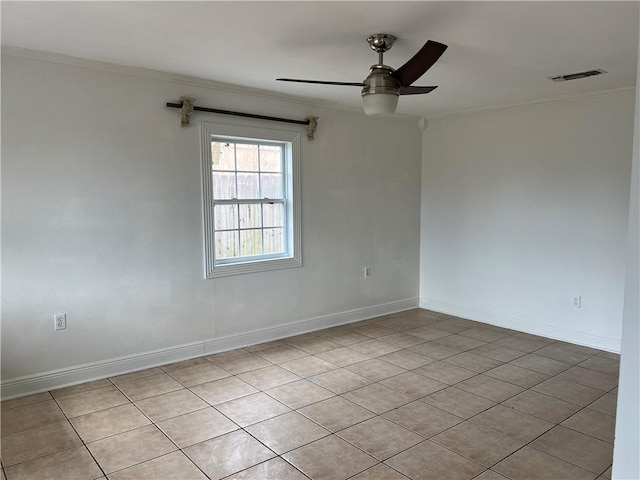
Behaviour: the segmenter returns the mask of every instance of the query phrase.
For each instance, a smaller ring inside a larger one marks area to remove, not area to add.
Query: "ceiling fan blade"
[[[295,82],[300,83],[321,84],[332,85],[351,86],[355,86],[364,87],[364,84],[361,82],[338,82],[328,81],[306,80],[298,79],[282,78],[278,78],[277,81]]]
[[[437,86],[410,86],[406,87],[399,87],[399,95],[406,95],[425,94],[430,92],[437,88]]]
[[[411,59],[392,73],[392,76],[398,80],[402,86],[409,86],[426,72],[440,57],[448,47],[441,43],[429,40]]]

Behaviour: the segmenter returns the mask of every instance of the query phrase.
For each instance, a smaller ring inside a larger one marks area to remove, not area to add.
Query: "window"
[[[297,132],[208,123],[202,123],[203,198],[204,204],[205,264],[206,278],[301,266],[299,188],[300,136]]]

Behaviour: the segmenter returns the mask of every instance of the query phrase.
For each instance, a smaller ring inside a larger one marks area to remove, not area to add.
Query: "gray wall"
[[[421,306],[537,334],[613,351],[620,350],[625,271],[625,252],[633,139],[634,91],[596,96],[575,100],[447,117],[431,121],[423,136],[421,255]],[[582,296],[581,309],[572,305],[573,296]]]
[[[372,119],[359,114],[263,96],[237,93],[148,77],[134,69],[91,68],[2,55],[2,222],[3,265],[2,374],[3,381],[158,351],[207,340],[254,332],[317,317],[346,315],[345,319],[403,305],[417,305],[419,249],[421,134],[414,119]],[[194,96],[200,105],[296,118],[312,114],[321,116],[315,141],[302,141],[302,210],[303,268],[204,280],[201,198],[199,121],[221,121],[265,126],[264,122],[194,114],[192,128],[180,128],[179,111],[163,106],[183,95]],[[52,314],[66,311],[69,330],[54,333]],[[372,265],[373,278],[362,279],[362,265]],[[74,382],[88,379],[80,370]]]

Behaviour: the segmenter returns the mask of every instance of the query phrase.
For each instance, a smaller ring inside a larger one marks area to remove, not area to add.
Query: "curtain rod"
[[[193,105],[194,99],[186,97],[181,97],[182,102],[178,103],[167,102],[165,106],[172,108],[182,109],[182,126],[189,126],[192,111],[198,111],[243,117],[250,118],[288,123],[298,124],[307,126],[307,135],[310,140],[314,139],[314,134],[317,127],[317,117],[310,116],[305,118],[305,120],[299,120],[240,112],[197,106]]]

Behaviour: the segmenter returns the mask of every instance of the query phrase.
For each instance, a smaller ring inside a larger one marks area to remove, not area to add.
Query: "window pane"
[[[262,197],[265,198],[281,199],[284,198],[283,191],[283,176],[280,174],[261,174],[260,178],[262,190]]]
[[[241,255],[244,256],[262,255],[262,231],[259,229],[253,229],[251,230],[244,230],[240,231],[240,235]]]
[[[260,145],[260,170],[264,172],[282,172],[282,146],[272,146]]]
[[[261,227],[261,204],[244,204],[240,206],[240,228],[252,228]]]
[[[214,199],[228,199],[235,198],[235,172],[212,172],[213,187]]]
[[[215,237],[216,249],[215,254],[217,259],[231,258],[239,256],[238,235],[238,231],[230,231],[226,232],[216,232]]]
[[[212,170],[235,170],[234,155],[234,144],[218,142],[211,142],[212,154]]]
[[[258,171],[258,145],[236,144],[236,152],[237,170],[243,171]]]
[[[284,230],[283,228],[270,228],[268,229],[264,229],[264,254],[282,253],[285,251]]]
[[[237,198],[242,199],[254,199],[259,198],[259,175],[256,173],[237,173],[237,186],[238,192]]]
[[[238,229],[238,204],[234,205],[215,205],[214,208],[215,230],[219,230]]]
[[[263,215],[264,227],[284,227],[284,204],[263,204]]]

